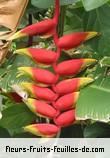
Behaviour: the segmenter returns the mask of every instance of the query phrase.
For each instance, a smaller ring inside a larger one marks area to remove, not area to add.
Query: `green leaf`
[[[87,138],[108,138],[106,137],[110,138],[110,125],[105,123],[97,122],[88,126],[84,129],[84,137]]]
[[[49,8],[49,7],[54,5],[54,0],[32,0],[32,4],[36,7],[43,8]],[[80,1],[78,0],[60,0],[61,5],[66,5],[74,3]]]
[[[87,12],[82,8],[78,8],[74,9],[75,8],[69,8],[67,11],[65,23],[64,32],[65,34],[76,31],[95,31],[99,32],[100,35],[92,39],[85,43],[85,47],[86,46],[91,49],[96,58],[99,59],[103,58],[105,56],[110,56],[110,43],[109,45],[110,37],[110,17],[110,6],[107,4],[97,9]],[[75,24],[74,22],[75,20]]]
[[[14,69],[14,66],[12,70],[11,68],[8,72],[7,70],[7,73],[4,77],[0,79],[0,88],[1,88],[6,92],[10,92],[12,90],[11,86],[15,84],[19,84],[19,83],[24,81],[28,81],[30,79],[28,77],[22,76],[18,78],[16,77],[17,75],[17,71],[16,66]]]
[[[10,138],[10,134],[9,134],[8,130],[2,127],[0,127],[0,138]]]
[[[32,60],[25,56],[22,56],[18,55],[14,58],[16,59],[14,60],[12,65],[9,65],[9,67],[2,69],[0,69],[0,75],[1,73],[0,80],[0,88],[4,89],[6,92],[10,92],[11,90],[11,86],[14,84],[19,84],[21,82],[30,80],[28,77],[22,76],[18,78],[17,77],[18,72],[17,68],[21,66],[21,67],[24,66],[34,66],[35,64]]]
[[[2,112],[3,117],[2,118],[0,121],[0,126],[8,130],[11,135],[12,135],[16,134],[20,132],[21,134],[22,130],[22,127],[28,125],[34,121],[36,120],[36,116],[31,112],[30,111],[26,106],[27,105],[21,104],[17,104],[15,105],[10,107],[6,109]]]
[[[87,11],[98,8],[99,7],[103,5],[109,1],[110,0],[82,0],[84,7]]]
[[[109,102],[110,94],[110,78],[109,74],[106,74],[106,69],[101,70],[101,71],[95,76],[99,78],[91,85],[86,88],[85,88],[81,91],[79,99],[76,107],[76,116],[78,120],[84,120],[88,119],[97,120],[105,122],[109,122],[110,120],[110,100]]]
[[[100,36],[97,37],[89,41],[87,44],[91,46],[94,50],[95,51],[98,53],[99,58],[101,58],[106,55],[106,56],[110,56],[110,42],[109,44],[110,38],[110,19],[109,21],[110,17],[110,9],[109,5],[105,5],[95,10],[91,11],[87,13],[86,11],[85,13],[85,17],[84,15],[83,20],[84,30],[87,31],[96,31],[100,33]]]
[[[66,34],[78,31],[83,31],[82,17],[81,17],[83,12],[82,9],[83,8],[74,9],[76,8],[71,8],[67,10],[65,19],[64,34]]]
[[[102,66],[110,67],[110,57],[104,57],[100,62],[101,66],[104,67]]]
[[[80,124],[76,124],[76,125],[69,126],[68,128],[64,128],[62,129],[60,137],[63,138],[71,138],[69,137],[74,138],[83,138],[83,130],[81,125]]]

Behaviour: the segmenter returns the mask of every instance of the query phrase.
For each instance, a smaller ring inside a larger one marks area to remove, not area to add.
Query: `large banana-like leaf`
[[[82,0],[84,6],[87,11],[97,8],[103,5],[109,1],[110,0],[88,0],[90,1],[86,0]]]
[[[107,69],[108,68],[105,68],[105,72],[100,72],[98,79],[91,85],[81,91],[80,97],[77,104],[76,116],[78,120],[83,120],[87,119],[98,120],[105,122],[109,122],[110,120],[110,76],[109,72],[107,73],[105,73]]]
[[[54,0],[32,0],[32,4],[37,7],[42,8],[47,8],[53,5],[54,5]],[[62,5],[66,5],[74,3],[80,0],[60,0],[60,4]]]
[[[1,120],[0,121],[0,127],[2,127],[8,130],[11,135],[21,132],[22,132],[22,127],[27,125],[31,123],[36,120],[36,116],[31,112],[30,111],[24,104],[18,104],[17,106],[13,105],[7,108],[2,112],[3,116]]]

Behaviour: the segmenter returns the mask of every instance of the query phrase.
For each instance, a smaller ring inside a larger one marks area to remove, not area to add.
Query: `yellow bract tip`
[[[36,124],[32,124],[34,125],[30,125],[23,127],[23,128],[25,132],[28,132],[32,134],[37,136],[46,137],[46,136],[40,133],[36,126]]]
[[[7,39],[9,40],[9,41],[20,38],[26,36],[26,34],[20,31],[17,32]]]
[[[32,95],[33,93],[32,83],[25,82],[21,82],[20,85],[20,87],[24,90],[25,90]]]
[[[37,136],[38,136],[38,132],[37,128],[33,125],[29,125],[24,127],[23,128],[25,132],[29,132]]]
[[[35,100],[36,99],[29,98],[28,99],[24,101],[27,106],[32,112],[36,114],[36,108],[34,104]]]
[[[88,58],[89,59],[84,59],[84,65],[89,66],[92,64],[96,63],[98,61],[96,59]]]
[[[16,76],[26,75],[30,75],[28,76],[33,77],[32,71],[31,67],[20,67],[18,68],[19,74]]]
[[[80,92],[75,92],[75,100],[77,101],[79,97]]]
[[[95,80],[92,78],[87,77],[83,77],[79,79],[80,84],[79,82],[80,87],[83,87],[90,83],[91,83]]]
[[[27,48],[22,48],[24,49],[19,49],[15,51],[15,54],[26,55],[31,57],[31,55],[28,50]]]
[[[33,104],[35,100],[36,99],[29,98],[24,102],[29,105],[33,105]]]
[[[27,89],[27,88],[32,86],[32,83],[25,82],[21,82],[20,84],[22,87]]]
[[[77,103],[79,96],[80,92],[75,92],[73,93],[74,97],[74,103],[73,108],[74,108],[76,103]]]
[[[88,40],[98,35],[100,33],[96,32],[87,32],[86,40]]]

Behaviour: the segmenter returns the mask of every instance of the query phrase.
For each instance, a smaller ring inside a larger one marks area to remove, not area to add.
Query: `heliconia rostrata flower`
[[[41,123],[42,124],[35,124],[29,125],[25,127],[24,126],[24,131],[29,132],[35,135],[43,137],[50,137],[50,138],[55,136],[60,130],[60,127],[57,126],[53,124],[47,124],[49,123],[45,124]]]
[[[46,38],[47,38],[53,35],[54,34],[56,25],[54,20],[48,19],[50,20],[45,20],[34,24],[26,27],[26,28],[23,29],[14,34],[10,39],[11,40],[27,36],[32,36],[37,35],[42,36]]]
[[[79,92],[73,92],[75,93],[70,93],[63,96],[59,98],[56,102],[54,106],[55,106],[55,108],[61,111],[67,110],[75,107],[77,101],[79,96]]]
[[[19,73],[18,76],[25,75],[27,75],[35,81],[35,82],[40,83],[47,85],[51,85],[55,83],[56,81],[56,75],[51,72],[50,71],[38,68],[28,67],[19,67],[18,69]]]
[[[26,82],[22,82],[20,85],[22,86],[20,87],[27,91],[30,95],[32,97],[38,99],[49,101],[55,101],[57,98],[59,96],[50,89],[49,88],[45,88],[37,86],[34,84]]]
[[[17,55],[18,54],[25,55],[29,57],[38,64],[42,64],[49,65],[53,64],[56,60],[56,54],[57,56],[56,52],[54,52],[49,50],[34,48],[23,48],[25,49],[20,49],[16,50]]]
[[[53,124],[38,122],[34,124],[29,125],[23,128],[25,132],[29,132],[37,136],[46,137],[55,137],[60,131],[62,127],[66,127],[73,124],[77,120],[75,110],[76,112],[77,101],[79,97],[80,93],[80,89],[85,86],[94,81],[91,77],[77,77],[75,76],[88,67],[95,64],[97,62],[95,59],[87,58],[73,59],[65,61],[58,63],[59,58],[61,54],[62,50],[69,50],[75,48],[79,46],[84,42],[99,34],[96,32],[77,32],[65,35],[62,37],[58,38],[57,28],[59,19],[60,7],[60,0],[55,0],[55,9],[54,18],[45,20],[26,27],[13,35],[8,39],[11,40],[19,38],[26,36],[40,36],[48,38],[48,37],[53,36],[54,42],[56,46],[57,50],[56,51],[46,50],[47,49],[29,48],[19,49],[14,52],[21,55],[25,55],[31,58],[37,65],[37,67],[18,67],[18,76],[25,75],[29,77],[33,82],[21,82],[19,85],[23,91],[26,91],[28,95],[28,99],[24,99],[24,102],[31,111],[38,116],[45,118],[52,119]],[[50,71],[40,66],[45,65],[46,67],[51,66],[55,72],[50,72]],[[60,81],[59,80],[60,76],[62,79],[62,75],[67,78]]]
[[[52,119],[59,114],[59,111],[55,109],[55,108],[48,104],[42,101],[36,100],[37,99],[28,98],[25,102],[29,109],[37,115],[41,115],[40,116],[45,118],[46,117]]]
[[[57,84],[56,85],[54,88],[54,90],[57,94],[62,95],[63,95],[74,92],[79,91],[79,89],[94,81],[92,78],[84,77],[80,78],[76,78],[68,79],[61,81]]]
[[[92,38],[98,34],[97,32],[77,32],[67,35],[64,36],[59,39],[57,43],[57,46],[62,49],[67,50],[74,48],[78,46],[84,42],[85,41]]]
[[[94,59],[73,59],[71,60],[66,61],[59,63],[61,64],[58,64],[55,71],[57,71],[55,72],[61,76],[70,75],[74,76],[80,72],[80,71],[84,69],[88,66],[89,66],[97,61]]]
[[[71,110],[64,112],[58,116],[54,119],[55,124],[61,127],[65,127],[70,125],[74,123],[75,121],[75,109]]]

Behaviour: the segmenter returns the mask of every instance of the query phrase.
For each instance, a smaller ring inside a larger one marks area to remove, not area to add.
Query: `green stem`
[[[62,6],[61,9],[60,17],[59,21],[59,25],[58,30],[60,38],[63,34],[64,30],[65,18],[66,14],[66,10],[67,6]]]
[[[29,36],[28,41],[28,47],[32,46],[33,42],[33,36]],[[27,18],[29,18],[28,22],[29,20],[29,25],[32,25],[33,23],[32,18],[32,14],[27,15],[30,16]]]

